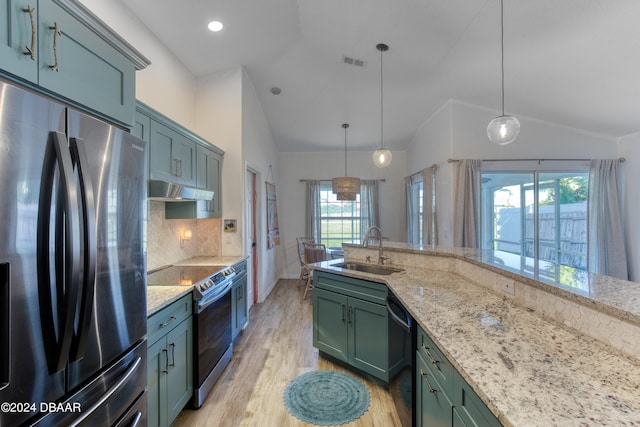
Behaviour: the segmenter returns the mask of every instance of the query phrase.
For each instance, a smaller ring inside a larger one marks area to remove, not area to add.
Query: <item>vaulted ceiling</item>
[[[495,110],[496,116],[501,108],[500,81],[500,0],[125,0],[125,4],[196,77],[243,65],[254,85],[280,151],[321,151],[338,149],[344,145],[342,123],[349,122],[349,148],[356,150],[372,150],[380,144],[380,53],[375,46],[382,41],[391,48],[383,54],[384,100],[384,141],[391,149],[405,149],[418,127],[450,98]],[[640,0],[504,0],[505,113],[569,126],[616,138],[640,131]],[[218,34],[207,30],[207,22],[219,19],[225,26]],[[365,61],[364,68],[342,63],[345,56]],[[279,96],[271,93],[272,86],[282,88]]]

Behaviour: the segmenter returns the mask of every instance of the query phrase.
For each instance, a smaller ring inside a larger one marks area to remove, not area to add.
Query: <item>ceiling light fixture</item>
[[[504,108],[504,23],[503,0],[500,1],[501,11],[501,66],[502,102],[502,115],[495,118],[490,122],[487,128],[487,134],[489,139],[494,143],[500,145],[505,145],[514,141],[518,136],[520,128],[520,124],[517,118],[509,115],[505,115]]]
[[[222,30],[223,29],[223,25],[221,22],[217,21],[211,21],[208,25],[208,29],[213,32],[218,32]]]
[[[383,127],[383,58],[382,60],[383,52],[389,51],[389,46],[385,44],[381,43],[376,45],[376,49],[380,51],[380,123],[381,145],[379,149],[375,150],[372,157],[374,164],[378,167],[383,168],[388,166],[391,162],[392,158],[392,154],[390,150],[384,148]]]
[[[347,200],[351,201],[356,200],[356,196],[360,191],[360,178],[352,177],[347,176],[347,130],[349,126],[348,122],[341,125],[343,126],[345,137],[345,173],[343,177],[337,177],[332,179],[332,192],[337,195],[337,200]]]

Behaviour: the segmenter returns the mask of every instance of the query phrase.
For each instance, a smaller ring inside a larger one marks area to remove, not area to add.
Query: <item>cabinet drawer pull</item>
[[[430,349],[423,344],[421,344],[422,349],[424,350],[431,361],[432,364],[436,366],[440,363],[440,361],[435,359],[429,350]]]
[[[176,316],[172,316],[167,320],[165,321],[160,324],[160,327],[163,328],[167,326],[175,320],[176,320]]]
[[[49,29],[54,30],[53,46],[54,58],[55,62],[54,65],[50,65],[49,68],[54,71],[58,72],[59,70],[59,64],[57,48],[57,42],[58,36],[61,36],[61,31],[58,23],[56,22],[55,22],[53,27],[49,27]]]
[[[22,53],[25,55],[29,55],[32,60],[36,60],[36,40],[37,38],[35,21],[34,17],[34,13],[36,9],[28,5],[27,4],[27,8],[22,9],[24,13],[29,13],[30,17],[31,27],[31,47],[25,46],[26,50]]]
[[[428,375],[426,373],[425,374],[421,368],[420,370],[420,374],[421,376],[425,381],[431,393],[437,393],[437,390],[432,387],[428,379]]]
[[[168,374],[169,365],[168,350],[166,348],[161,351],[164,353],[165,357],[165,369],[162,370],[162,373],[167,374]]]

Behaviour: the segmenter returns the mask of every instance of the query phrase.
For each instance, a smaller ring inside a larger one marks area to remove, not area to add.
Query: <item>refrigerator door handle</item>
[[[0,263],[0,315],[3,315],[0,319],[0,342],[2,347],[0,349],[0,390],[4,389],[10,383],[10,364],[11,346],[10,333],[11,329],[10,320],[11,319],[10,312],[11,307],[10,302],[10,276],[9,272],[10,268],[10,263]]]
[[[98,401],[85,411],[83,407],[82,415],[71,423],[69,427],[74,427],[80,424],[99,408],[112,396],[124,385],[140,366],[142,363],[142,358],[138,356],[116,384],[100,397]]]
[[[44,344],[50,373],[60,372],[66,365],[73,335],[73,331],[78,295],[80,249],[78,239],[80,233],[77,194],[74,178],[72,161],[65,134],[50,131],[45,151],[39,199],[37,237],[37,266],[40,315]],[[54,234],[55,244],[51,240],[51,215],[54,208],[56,225]],[[50,250],[54,250],[55,261],[52,269]],[[54,301],[52,294],[54,284],[56,293]],[[52,199],[54,192],[56,194],[55,207]],[[55,276],[52,281],[52,270]],[[56,179],[56,167],[58,172]]]
[[[96,214],[94,190],[92,179],[88,169],[88,160],[83,139],[70,138],[70,146],[73,164],[77,173],[79,182],[80,204],[81,242],[81,254],[83,265],[82,289],[78,317],[78,324],[70,350],[70,360],[75,361],[83,359],[92,314],[95,291],[97,246],[96,227]]]

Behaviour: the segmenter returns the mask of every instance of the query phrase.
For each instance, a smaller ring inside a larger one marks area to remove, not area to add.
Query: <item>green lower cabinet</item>
[[[193,397],[193,329],[191,317],[188,317],[155,342],[150,344],[148,348],[148,402],[147,415],[149,427],[163,427],[171,425],[180,412]]]
[[[313,345],[324,354],[353,367],[362,372],[371,375],[387,385],[391,379],[403,366],[403,347],[397,346],[391,347],[389,336],[396,323],[389,317],[385,303],[386,285],[317,271],[314,274],[314,289],[312,294],[313,308]]]
[[[247,285],[246,262],[244,260],[245,266],[244,272],[238,275],[233,278],[232,293],[232,340],[235,340],[246,325],[248,320],[247,303]]]
[[[449,361],[422,328],[418,327],[417,336],[415,377],[416,375],[416,404],[415,413],[416,425],[422,427],[451,427],[498,427],[502,425]]]
[[[452,427],[453,406],[451,400],[444,389],[437,380],[422,357],[419,353],[416,356],[416,415],[416,425],[422,427]]]
[[[453,397],[454,413],[454,426],[478,427],[483,426],[501,426],[501,424],[480,398],[471,388],[466,381],[462,378],[458,372],[455,372],[454,381],[455,393]]]

